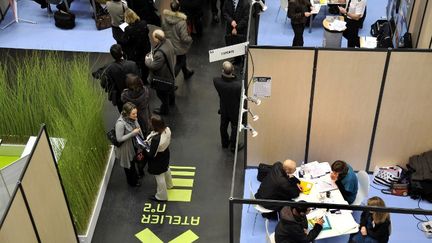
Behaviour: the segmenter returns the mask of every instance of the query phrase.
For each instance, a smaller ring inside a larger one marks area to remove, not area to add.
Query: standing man
[[[156,45],[153,49],[153,52],[146,55],[145,62],[146,66],[150,69],[149,80],[150,84],[154,76],[161,77],[169,79],[173,79],[175,82],[174,70],[176,59],[174,48],[170,40],[166,39],[164,31],[157,29],[153,31],[152,36],[153,40]],[[162,103],[159,109],[155,109],[153,112],[159,115],[165,115],[169,114],[169,105],[175,105],[175,99],[174,90],[168,91],[156,90],[157,95]]]
[[[126,10],[128,7],[126,3],[120,0],[114,0],[106,2],[106,7],[111,18],[111,22],[112,32],[113,38],[116,40],[117,44],[123,45],[124,41],[124,34],[123,30],[119,27],[123,22],[124,24],[124,14]]]
[[[360,47],[360,42],[358,34],[360,28],[362,24],[361,18],[364,16],[367,0],[349,0],[345,8],[341,7],[338,7],[341,14],[345,15],[346,27],[347,27],[343,34],[343,36],[347,39],[348,43],[347,47]]]
[[[175,0],[170,3],[171,11],[166,9],[163,12],[162,28],[165,33],[167,39],[169,39],[174,47],[175,52],[177,56],[176,55],[175,77],[182,69],[184,79],[189,79],[194,73],[194,71],[187,68],[186,54],[188,51],[192,43],[192,39],[187,30],[187,26],[186,22],[187,16],[183,13],[179,11],[180,7],[179,3]]]
[[[241,91],[241,82],[235,78],[237,77],[233,74],[234,70],[234,66],[228,61],[223,62],[223,71],[221,77],[217,77],[213,79],[214,85],[218,93],[220,100],[219,106],[220,120],[220,131],[222,147],[226,148],[230,147],[231,151],[235,152],[236,138],[238,126],[237,127],[238,120],[240,103]],[[229,136],[227,131],[229,123],[231,126],[231,136]]]
[[[223,8],[223,15],[226,21],[226,45],[231,45],[240,43],[246,41],[247,30],[248,26],[249,12],[250,5],[248,0],[225,0]]]
[[[126,75],[130,73],[134,74],[140,77],[140,72],[138,67],[136,63],[132,61],[126,60],[123,57],[123,52],[121,46],[118,44],[113,44],[110,49],[110,53],[115,61],[109,65],[106,69],[106,76],[102,78],[102,83],[105,89],[108,93],[109,98],[115,107],[116,105],[120,114],[123,107],[123,103],[121,99],[121,95],[122,91],[126,88]]]

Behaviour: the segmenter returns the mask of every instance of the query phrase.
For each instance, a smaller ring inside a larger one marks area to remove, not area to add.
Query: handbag
[[[115,130],[114,128],[112,129],[111,130],[107,132],[107,136],[109,140],[114,146],[119,147],[123,144],[122,142],[118,142],[116,137]]]
[[[161,91],[170,92],[175,90],[175,77],[170,66],[166,55],[162,50],[159,50],[157,51],[161,51],[164,56],[171,74],[172,78],[169,78],[157,76],[153,75],[151,82],[150,87],[158,91]]]
[[[61,29],[73,29],[75,26],[75,16],[74,14],[70,12],[66,12],[59,10],[54,13],[55,26]]]
[[[102,13],[104,14],[97,15],[95,20],[96,24],[96,28],[99,30],[101,30],[106,29],[111,27],[111,18],[109,14],[107,13]]]
[[[375,184],[379,184],[381,185],[390,187],[393,184],[398,182],[401,176],[403,169],[399,166],[390,166],[386,167],[379,167],[381,168],[376,167],[374,171],[374,177],[373,181]]]

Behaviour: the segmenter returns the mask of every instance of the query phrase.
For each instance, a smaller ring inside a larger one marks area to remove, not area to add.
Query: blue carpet
[[[46,9],[41,9],[39,5],[30,0],[18,0],[18,14],[20,18],[38,22],[35,24],[31,24],[22,22],[13,24],[4,30],[0,30],[0,47],[5,48],[27,49],[48,50],[76,51],[89,52],[99,52],[108,53],[111,45],[115,43],[110,28],[99,31],[96,29],[95,22],[92,18],[93,11],[88,0],[75,0],[71,5],[71,10],[76,16],[76,28],[69,30],[64,30],[57,28],[54,24],[54,18],[48,14]],[[12,9],[9,10],[5,18],[1,23],[1,28],[14,19]],[[55,5],[51,5],[53,10],[56,10]]]
[[[418,220],[415,219],[412,215],[398,214],[391,214],[392,228],[392,233],[389,242],[398,242],[402,243],[411,242],[431,242],[425,236],[417,227]],[[240,243],[261,242],[265,242],[265,220],[261,215],[257,215],[255,228],[253,231],[253,225],[256,212],[254,208],[251,206],[248,213],[248,205],[244,205],[242,211],[241,234]],[[372,187],[370,187],[369,197],[376,196],[382,197],[388,207],[392,207],[409,208],[413,209],[418,207],[418,200],[414,200],[407,197],[399,197],[383,194],[378,190]],[[245,181],[244,198],[249,198],[249,192],[248,185],[251,180],[253,189],[255,192],[259,187],[260,182],[256,181],[257,169],[253,168],[254,169],[247,169],[245,175]],[[315,241],[318,243],[347,243],[349,236],[341,236]],[[422,201],[419,206],[423,209],[432,210],[432,204],[427,202]],[[270,233],[274,232],[277,221],[270,221],[269,226],[269,231]],[[417,217],[424,220],[425,216],[419,215]],[[375,187],[380,188],[374,184],[371,184]]]
[[[258,35],[258,45],[283,46],[291,46],[294,34],[290,22],[289,17],[286,21],[286,12],[282,9],[281,9],[278,17],[276,18],[280,4],[279,0],[269,0],[265,2],[268,7],[267,11],[261,14]],[[325,18],[326,15],[330,15],[325,6],[322,6],[319,13],[313,21],[312,29],[312,33],[309,33],[309,28],[305,29],[304,36],[304,47],[321,47],[323,43],[324,31],[322,26],[322,22]],[[377,19],[381,19],[386,13],[387,0],[370,0],[368,2],[367,13],[363,29],[360,30],[359,35],[362,36],[370,36],[370,27]],[[346,40],[342,37],[342,47],[346,47]]]

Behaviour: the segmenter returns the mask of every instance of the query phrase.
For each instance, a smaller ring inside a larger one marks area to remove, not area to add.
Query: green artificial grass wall
[[[0,116],[2,120],[0,124],[0,139],[3,139],[3,143],[25,143],[29,136],[36,136],[42,123],[46,124],[50,137],[66,138],[66,144],[59,162],[59,169],[78,233],[83,234],[86,230],[106,164],[109,147],[104,130],[102,109],[105,97],[102,90],[90,76],[88,55],[75,55],[71,58],[65,59],[61,54],[53,52],[33,52],[18,60],[0,64]]]
[[[19,159],[25,147],[26,146],[14,146],[4,145],[0,145],[0,169],[1,169],[7,166],[15,161]]]

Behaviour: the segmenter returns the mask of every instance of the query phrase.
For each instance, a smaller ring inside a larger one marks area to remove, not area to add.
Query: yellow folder
[[[300,186],[302,189],[302,193],[307,194],[305,195],[309,195],[313,186],[313,183],[301,180],[300,182]]]

